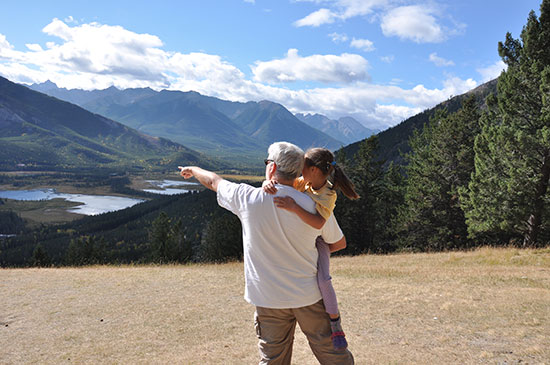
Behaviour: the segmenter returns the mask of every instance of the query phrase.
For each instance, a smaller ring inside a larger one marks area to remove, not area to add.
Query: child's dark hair
[[[333,153],[327,149],[323,148],[311,148],[305,152],[305,165],[310,167],[314,166],[320,169],[323,174],[330,177],[333,185],[333,189],[340,189],[345,196],[351,199],[357,199],[360,197],[355,190],[353,184],[344,172],[341,167],[337,165]]]

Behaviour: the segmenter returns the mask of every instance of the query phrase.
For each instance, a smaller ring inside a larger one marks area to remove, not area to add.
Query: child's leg
[[[332,318],[337,318],[339,314],[336,295],[332,283],[330,273],[330,252],[329,245],[319,236],[316,241],[316,246],[319,254],[318,263],[318,271],[317,275],[318,283],[324,303],[326,311]]]
[[[345,338],[345,334],[342,328],[338,309],[336,295],[332,283],[330,275],[330,250],[328,246],[321,237],[318,237],[316,241],[316,245],[319,254],[318,265],[318,283],[324,303],[326,312],[328,313],[330,317],[332,334],[331,336],[334,348],[338,350],[345,350],[347,347],[347,342]]]

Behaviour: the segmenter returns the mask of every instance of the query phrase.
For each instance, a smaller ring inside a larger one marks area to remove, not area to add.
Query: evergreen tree
[[[415,250],[437,250],[461,248],[468,246],[466,219],[460,204],[459,190],[467,185],[474,168],[473,146],[475,137],[480,131],[479,123],[480,113],[475,97],[472,96],[464,100],[462,107],[455,113],[449,115],[445,110],[439,110],[421,132],[415,132],[410,141],[411,151],[407,156],[407,181],[404,205],[397,220],[401,235],[401,244],[403,248]]]
[[[499,54],[508,67],[499,77],[497,97],[488,100],[489,110],[483,119],[482,132],[475,142],[475,170],[467,193],[468,199],[464,204],[466,211],[469,233],[474,237],[496,237],[500,239],[522,239],[524,247],[543,243],[550,238],[548,208],[548,186],[550,175],[550,121],[548,113],[548,75],[550,71],[550,0],[542,0],[540,18],[532,11],[521,33],[520,40],[514,38],[508,32],[504,43],[499,42]]]
[[[386,169],[384,176],[384,195],[382,201],[382,208],[380,212],[381,216],[381,221],[385,226],[381,238],[380,250],[384,252],[391,252],[396,250],[399,246],[398,238],[395,223],[399,212],[399,208],[404,205],[404,197],[405,177],[404,177],[401,165],[391,162]]]
[[[224,212],[219,215],[211,219],[208,223],[203,234],[199,250],[199,255],[200,261],[223,262],[230,260],[241,260],[243,253],[242,230],[239,219],[234,214]]]
[[[153,257],[153,261],[158,262],[167,262],[169,257],[171,223],[169,218],[165,212],[161,212],[158,216],[153,222],[151,227],[150,236],[150,242],[151,252]]]
[[[0,211],[0,234],[16,234],[21,232],[25,228],[25,224],[22,218],[16,213],[10,210],[11,211]]]
[[[31,260],[31,264],[32,266],[41,267],[45,267],[50,266],[52,262],[50,257],[41,244],[37,244],[34,249],[33,252]]]
[[[150,245],[153,261],[161,263],[176,262],[184,262],[190,260],[192,255],[192,250],[190,244],[186,241],[181,219],[172,224],[172,221],[165,212],[161,212],[153,222],[149,233],[150,237]]]
[[[354,254],[383,251],[385,244],[382,240],[384,233],[388,226],[388,222],[383,219],[383,215],[385,199],[384,194],[385,190],[383,162],[376,159],[376,152],[378,148],[378,137],[374,135],[361,142],[359,149],[352,160],[351,164],[344,160],[342,154],[337,155],[340,159],[338,163],[344,165],[346,172],[354,184],[356,192],[361,196],[356,200],[349,200],[343,194],[339,195],[334,212],[346,237],[348,247],[347,252]]]
[[[88,265],[103,264],[107,262],[106,251],[106,245],[105,241],[102,237],[98,239],[94,236],[80,236],[78,239],[71,239],[65,257],[65,261],[68,265],[77,266]]]

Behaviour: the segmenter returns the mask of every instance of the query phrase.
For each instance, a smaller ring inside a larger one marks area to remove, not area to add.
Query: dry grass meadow
[[[243,275],[241,262],[219,265],[94,267],[50,269],[0,269],[0,364],[254,364],[258,361],[253,323],[253,308],[243,300]],[[550,249],[536,250],[497,249],[485,248],[470,252],[426,254],[372,255],[332,258],[333,280],[340,302],[344,328],[357,364],[550,364]],[[294,346],[294,364],[316,364],[303,335],[298,329]]]

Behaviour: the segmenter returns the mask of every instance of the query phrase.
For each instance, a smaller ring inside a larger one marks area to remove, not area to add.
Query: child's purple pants
[[[316,240],[316,245],[318,252],[318,271],[317,276],[319,288],[322,296],[326,312],[330,314],[339,314],[336,295],[332,283],[330,273],[330,249],[328,244],[319,236]]]

